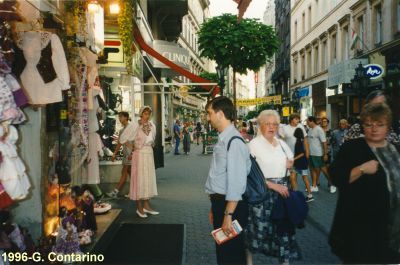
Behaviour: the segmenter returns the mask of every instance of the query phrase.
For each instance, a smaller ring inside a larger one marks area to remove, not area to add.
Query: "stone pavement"
[[[121,222],[141,223],[186,224],[186,264],[193,265],[216,264],[215,249],[214,242],[210,234],[212,227],[208,221],[208,213],[210,206],[208,198],[204,192],[204,185],[207,176],[211,155],[201,155],[201,146],[192,144],[192,152],[188,155],[175,156],[171,154],[165,154],[165,167],[157,170],[157,179],[159,196],[151,201],[153,208],[161,213],[157,216],[151,216],[146,219],[141,219],[135,215],[135,206],[133,202],[122,198],[110,201],[114,207],[122,209]],[[329,193],[324,179],[321,178],[321,191],[315,195],[316,200],[310,203],[310,215],[306,224],[306,228],[298,231],[298,242],[302,250],[303,260],[294,262],[294,264],[338,264],[339,260],[330,251],[327,241],[327,237],[330,227],[335,206],[336,196]],[[253,264],[278,264],[278,260],[258,253],[254,258]],[[305,190],[301,179],[298,187]]]

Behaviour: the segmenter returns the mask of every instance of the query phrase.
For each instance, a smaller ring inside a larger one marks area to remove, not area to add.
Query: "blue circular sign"
[[[376,79],[380,77],[384,74],[384,69],[381,65],[375,64],[368,64],[363,66],[365,70],[366,75],[371,79]]]

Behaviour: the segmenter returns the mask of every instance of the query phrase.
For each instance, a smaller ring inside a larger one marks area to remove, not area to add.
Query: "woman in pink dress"
[[[150,206],[149,200],[153,197],[158,195],[157,190],[155,169],[153,153],[153,149],[156,132],[156,126],[149,120],[151,116],[152,110],[149,106],[143,106],[140,110],[140,118],[137,123],[134,123],[132,135],[133,137],[134,144],[132,156],[131,179],[130,186],[130,199],[136,201],[137,208],[136,213],[140,218],[148,218],[147,214],[156,215],[160,213],[153,210]]]

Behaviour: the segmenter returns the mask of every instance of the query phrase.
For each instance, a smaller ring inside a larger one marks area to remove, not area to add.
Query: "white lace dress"
[[[7,120],[14,124],[19,124],[26,120],[24,113],[17,106],[14,99],[12,92],[13,87],[9,86],[7,81],[10,81],[12,85],[14,80],[11,75],[6,75],[4,76],[0,75],[0,122],[7,121]]]
[[[8,195],[14,200],[19,200],[24,199],[28,195],[29,189],[31,185],[25,172],[26,169],[22,161],[18,155],[16,146],[15,145],[18,139],[18,131],[14,126],[10,125],[8,130],[9,132],[5,139],[0,141],[0,151],[2,154],[3,160],[0,164],[0,181]],[[3,126],[0,126],[0,140],[5,135],[5,131]]]
[[[23,87],[29,99],[29,103],[39,105],[53,103],[62,101],[62,90],[66,90],[70,88],[69,83],[70,79],[67,62],[62,44],[58,36],[50,32],[40,31],[29,31],[27,32],[18,32],[16,42],[19,48],[23,51],[24,57],[26,61],[26,65],[20,76]],[[52,57],[51,58],[54,70],[57,76],[55,79],[47,83],[45,83],[37,68],[37,66],[41,58],[41,51],[50,43],[51,45]]]

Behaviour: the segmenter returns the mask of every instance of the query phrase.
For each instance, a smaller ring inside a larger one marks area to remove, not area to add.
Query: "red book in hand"
[[[232,223],[233,227],[233,231],[227,236],[223,231],[222,228],[219,228],[212,231],[211,234],[214,238],[217,244],[222,244],[227,241],[228,241],[233,238],[240,234],[243,229],[242,228],[237,220],[234,220]]]

